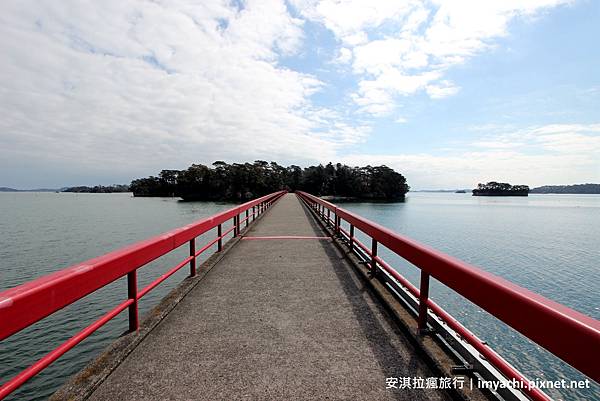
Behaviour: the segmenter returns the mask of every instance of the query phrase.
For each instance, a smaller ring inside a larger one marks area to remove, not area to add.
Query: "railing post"
[[[256,217],[256,215],[255,206],[252,206],[252,221],[255,221]]]
[[[418,330],[418,334],[422,334],[426,332],[427,328],[427,324],[428,308],[427,303],[428,299],[429,287],[429,282],[430,274],[421,269],[420,287],[419,302]]]
[[[377,269],[377,263],[376,259],[377,255],[378,243],[374,238],[372,238],[371,255],[371,273],[372,277],[374,277],[376,273]]]
[[[246,209],[245,214],[246,219],[245,220],[245,227],[247,228],[249,224],[249,209]]]
[[[327,209],[327,225],[329,226],[331,224],[330,221],[330,209]]]
[[[189,241],[190,249],[190,257],[193,257],[190,261],[190,277],[194,277],[196,274],[196,259],[195,252],[196,254],[195,245],[195,238],[194,238]]]
[[[349,233],[350,239],[349,238],[350,244],[350,251],[353,252],[354,250],[354,232],[355,228],[353,224],[350,224],[350,229]]]
[[[217,228],[218,243],[218,247],[217,251],[220,252],[222,251],[222,226],[220,223]]]
[[[235,215],[233,218],[233,237],[237,237],[237,218]]]
[[[129,316],[129,332],[133,332],[139,330],[138,310],[137,287],[137,269],[127,274],[128,292],[128,298],[134,301],[128,308]]]
[[[335,225],[334,231],[336,235],[339,235],[340,233],[340,219],[338,215],[337,214],[337,210],[334,215]]]

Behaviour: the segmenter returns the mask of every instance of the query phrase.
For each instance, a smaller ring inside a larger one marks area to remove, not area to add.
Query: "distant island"
[[[472,190],[472,195],[475,196],[528,196],[529,191],[529,187],[525,185],[511,185],[507,183],[501,183],[492,181],[485,184],[479,183],[477,188]]]
[[[37,189],[28,189],[22,190],[13,188],[5,187],[0,187],[0,192],[55,192],[58,190],[56,189],[41,188]]]
[[[530,189],[528,193],[537,194],[600,194],[600,184],[585,183],[587,184],[561,185],[550,185],[542,186]],[[438,193],[470,193],[473,191],[469,189],[425,189],[423,190],[411,190],[411,192]],[[487,185],[493,183],[488,183]],[[513,196],[512,194],[508,196]]]
[[[130,189],[128,185],[114,185],[106,186],[98,185],[93,187],[85,186],[79,186],[64,188],[60,192],[83,193],[115,193],[130,192]]]
[[[111,185],[107,186],[97,185],[92,187],[88,186],[84,186],[64,187],[56,189],[43,188],[35,189],[18,189],[6,187],[0,187],[0,192],[54,192],[59,193],[59,192],[82,193],[107,193],[130,192],[129,185]]]
[[[600,184],[585,183],[587,184],[563,185],[550,185],[538,187],[531,189],[529,193],[546,194],[600,194]]]
[[[301,190],[320,196],[331,196],[337,198],[392,201],[403,200],[410,188],[403,175],[386,166],[351,167],[339,163],[313,166],[304,168],[294,165],[285,167],[276,163],[258,160],[252,163],[228,164],[222,161],[215,161],[211,167],[200,164],[194,164],[185,170],[163,170],[156,176],[133,180],[129,188],[136,197],[153,196],[175,196],[187,200],[219,200],[244,201],[280,190]]]
[[[263,177],[259,181],[264,181],[261,185],[271,185],[274,180],[277,188],[279,178],[283,178],[283,188],[291,190],[295,188],[318,194],[333,200],[352,200],[371,199],[375,200],[400,199],[404,197],[409,188],[403,176],[384,166],[374,167],[351,167],[339,165],[312,166],[303,170],[299,166],[282,167],[273,162],[276,167],[286,169],[285,173],[277,179]],[[184,180],[190,178],[190,168],[192,177],[196,170],[208,169],[214,172],[229,166],[230,173],[239,168],[234,166],[247,166],[243,169],[248,170],[250,164],[219,165],[223,162],[215,162],[212,168],[200,165],[193,165],[187,170],[163,170],[158,177],[151,177],[134,180],[131,185],[116,185],[77,186],[54,189],[49,188],[19,189],[8,187],[0,187],[0,192],[55,192],[84,193],[113,193],[134,192],[134,196],[180,196],[178,192],[188,184]],[[490,182],[486,184],[479,184],[475,190],[461,189],[412,190],[411,192],[436,193],[464,193],[471,192],[476,196],[527,196],[524,189],[533,194],[600,194],[600,184],[548,185],[531,189],[523,185],[512,186],[506,183]],[[249,199],[252,192],[248,190],[243,194],[231,187],[225,190],[225,195],[214,192],[210,195],[188,196],[188,192],[184,194],[184,199],[239,200]],[[406,187],[407,191],[400,195],[401,191],[386,191],[378,183],[367,183],[365,178],[392,174],[399,174],[397,185],[401,189]],[[369,188],[362,195],[351,190],[348,181],[358,181],[358,188]],[[182,183],[178,184],[179,173],[188,173],[182,175]],[[211,178],[213,182],[216,177],[202,177],[202,179]],[[247,180],[247,190],[251,180]]]

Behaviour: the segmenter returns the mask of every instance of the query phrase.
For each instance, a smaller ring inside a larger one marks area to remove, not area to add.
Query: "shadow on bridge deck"
[[[445,393],[430,389],[386,390],[386,377],[426,377],[435,376],[419,357],[416,351],[341,252],[326,238],[290,239],[267,238],[260,240],[243,239],[230,249],[218,263],[146,337],[91,395],[91,400],[155,400],[326,399],[403,400],[438,400],[449,398]],[[287,194],[243,235],[250,237],[297,236],[316,237],[328,236],[294,194]]]

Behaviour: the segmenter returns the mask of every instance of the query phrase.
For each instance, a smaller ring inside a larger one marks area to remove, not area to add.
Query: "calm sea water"
[[[600,196],[562,195],[532,195],[527,198],[491,198],[473,197],[466,194],[410,193],[405,203],[347,203],[343,206],[383,225],[594,317],[600,318]],[[187,203],[171,198],[132,198],[130,194],[0,193],[0,290],[12,287],[21,283],[231,207],[231,204],[205,202]],[[0,382],[4,382],[125,298],[127,293],[125,280],[120,280],[0,343]],[[531,378],[579,380],[585,378],[576,371],[442,285],[434,281],[430,296]],[[64,356],[14,394],[10,399],[44,399],[127,328],[125,312]],[[186,256],[186,247],[150,264],[139,271],[140,286],[144,285]],[[143,314],[187,275],[184,268],[140,301]],[[547,391],[555,398],[568,400],[600,400],[600,388],[594,384],[590,390]],[[383,250],[382,256],[414,283],[418,283],[418,269]]]
[[[531,195],[527,197],[474,197],[469,194],[441,193],[410,193],[405,203],[346,203],[341,206],[414,239],[511,281],[595,318],[600,320],[600,195]],[[495,318],[434,280],[430,290],[430,297],[496,350],[530,379],[549,380],[585,380],[583,375]],[[600,400],[600,386],[594,383],[589,390],[544,390],[553,397],[566,400]],[[407,262],[384,250],[381,256],[418,287],[420,271]]]

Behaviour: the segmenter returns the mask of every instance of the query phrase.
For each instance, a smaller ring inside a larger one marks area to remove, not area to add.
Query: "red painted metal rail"
[[[137,331],[139,327],[138,312],[138,300],[177,271],[186,265],[190,266],[190,276],[196,276],[196,258],[216,243],[218,252],[222,251],[222,240],[233,231],[233,237],[238,236],[243,224],[248,227],[250,219],[254,219],[282,196],[287,191],[280,191],[254,200],[191,224],[170,231],[155,237],[53,273],[13,288],[0,292],[0,341],[54,313],[78,300],[126,275],[128,279],[127,299],[58,347],[0,387],[0,399],[4,398],[120,313],[125,309],[129,309],[129,331]],[[137,269],[158,258],[178,248],[188,242],[191,255],[141,290],[137,288]],[[196,237],[216,228],[218,236],[199,250],[195,247]],[[222,225],[231,220],[233,225],[223,233]],[[245,214],[244,218],[240,220],[240,214]]]
[[[419,330],[424,330],[427,324],[428,308],[437,315],[476,349],[506,377],[527,383],[527,379],[502,358],[485,343],[454,319],[428,297],[430,275],[434,278],[523,334],[594,380],[600,383],[600,321],[583,314],[492,274],[428,247],[326,201],[307,193],[297,192],[298,196],[330,225],[336,233],[345,236],[353,251],[358,246],[370,259],[371,272],[375,273],[378,266],[407,288],[419,301],[418,324]],[[421,281],[419,290],[377,255],[378,243],[421,269]],[[526,386],[524,391],[534,400],[549,400],[544,393],[534,388],[530,389]],[[363,244],[355,236],[355,228],[372,238],[371,249]],[[349,224],[349,232],[341,227],[342,220]]]

